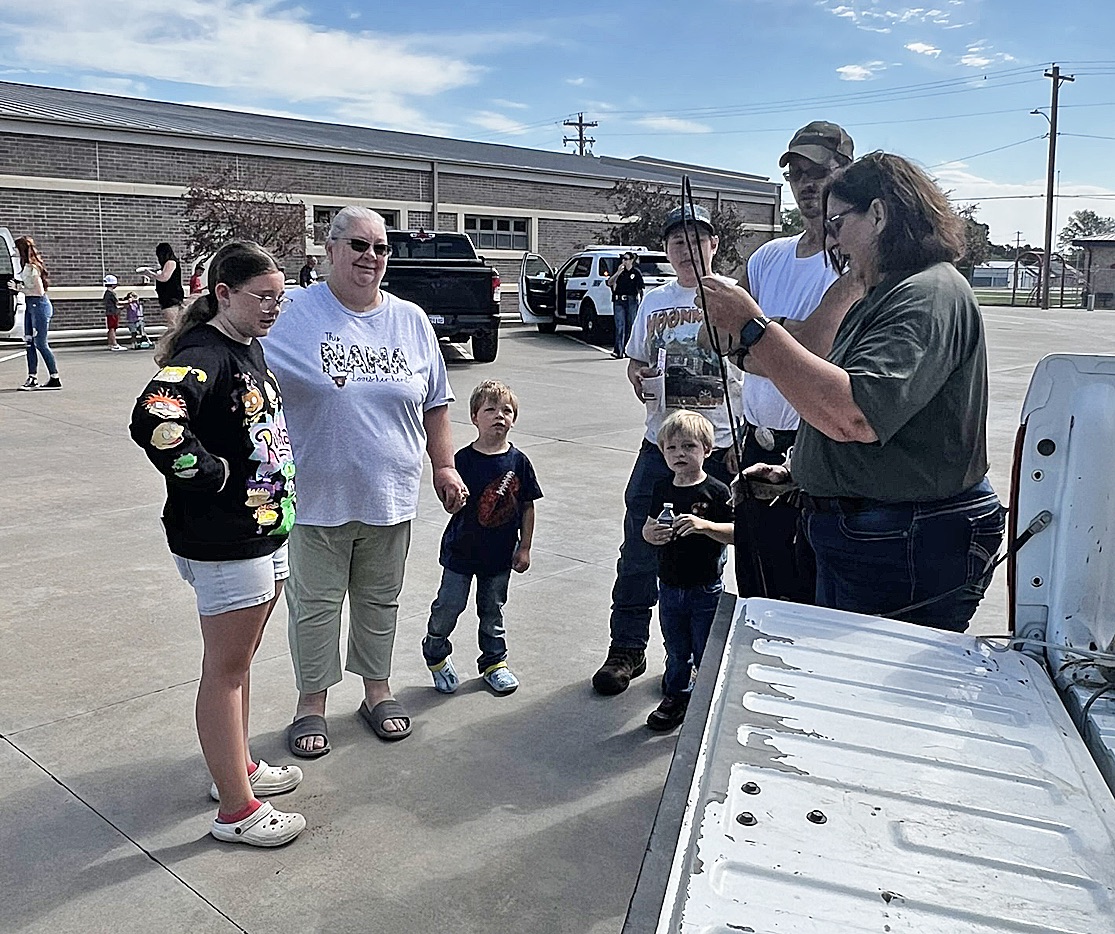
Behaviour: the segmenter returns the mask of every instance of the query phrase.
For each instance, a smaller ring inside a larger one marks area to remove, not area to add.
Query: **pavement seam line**
[[[35,767],[57,784],[72,797],[94,814],[153,862],[165,871],[218,914],[223,917],[239,931],[245,934],[249,932],[209,899],[141,844],[49,770],[42,765],[29,754],[17,745],[6,735],[0,733],[0,738]]]

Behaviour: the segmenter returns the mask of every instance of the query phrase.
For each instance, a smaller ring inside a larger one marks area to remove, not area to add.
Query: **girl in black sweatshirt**
[[[162,367],[135,402],[130,429],[132,436],[166,480],[167,498],[162,517],[170,548],[181,574],[196,590],[205,652],[196,705],[197,726],[203,753],[214,780],[211,795],[221,803],[210,832],[219,839],[273,847],[291,841],[306,827],[303,815],[278,812],[257,798],[292,790],[303,777],[298,767],[276,767],[251,759],[247,742],[249,668],[287,574],[285,540],[294,521],[294,466],[277,381],[267,368],[259,338],[266,335],[284,303],[284,276],[272,257],[255,243],[231,242],[220,249],[209,264],[208,294],[198,298],[160,340],[154,360]]]

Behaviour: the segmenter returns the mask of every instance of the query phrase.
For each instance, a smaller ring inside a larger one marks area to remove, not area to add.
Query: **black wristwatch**
[[[739,352],[741,356],[747,354],[756,343],[763,337],[770,322],[763,314],[758,317],[749,320],[740,331],[739,344]]]

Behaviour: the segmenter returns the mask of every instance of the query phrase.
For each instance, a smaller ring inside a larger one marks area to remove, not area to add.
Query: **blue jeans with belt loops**
[[[872,615],[892,615],[905,621],[957,632],[964,632],[991,580],[990,566],[1004,538],[1005,512],[987,478],[956,497],[930,502],[885,503],[872,501],[836,500],[830,508],[818,509],[807,503],[805,520],[808,539],[817,557],[817,605]],[[906,609],[927,600],[924,606]]]
[[[48,336],[49,321],[53,314],[53,309],[48,296],[25,296],[24,337],[26,348],[29,376],[36,376],[38,369],[38,355],[41,354],[49,375],[54,375],[58,372],[55,358],[48,344]]]

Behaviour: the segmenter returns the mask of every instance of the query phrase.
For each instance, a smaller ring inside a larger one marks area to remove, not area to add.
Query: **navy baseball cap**
[[[683,224],[688,223],[703,225],[709,233],[715,235],[715,230],[712,224],[709,211],[701,205],[694,205],[691,210],[690,205],[686,204],[671,210],[666,216],[663,227],[662,236],[664,240],[674,228]]]

